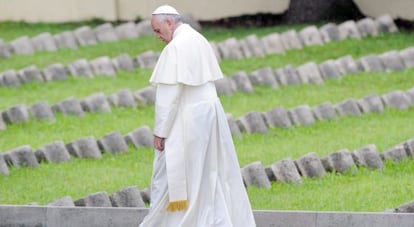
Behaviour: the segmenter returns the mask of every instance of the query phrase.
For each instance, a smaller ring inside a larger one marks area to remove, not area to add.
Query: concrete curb
[[[75,227],[110,227],[137,227],[148,211],[148,209],[142,208],[107,208],[85,207],[62,207],[40,206],[10,206],[4,205],[0,207],[0,227]],[[351,226],[356,227],[362,226],[366,227],[370,226],[383,227],[395,227],[414,226],[414,214],[404,213],[380,213],[358,212],[329,212],[307,211],[285,211],[255,210],[254,214],[256,221],[258,227],[275,227],[279,226],[284,227],[303,227],[347,227]]]

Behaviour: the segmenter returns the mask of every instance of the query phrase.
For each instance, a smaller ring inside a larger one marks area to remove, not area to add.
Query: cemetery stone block
[[[84,112],[81,105],[79,100],[73,97],[70,97],[66,99],[61,101],[53,107],[52,106],[52,110],[55,110],[67,115],[74,115],[82,117],[84,114]]]
[[[396,71],[400,71],[405,69],[405,66],[402,59],[397,51],[393,50],[395,51],[390,51],[383,54],[379,55],[379,57],[382,62],[384,66],[386,71],[389,72]]]
[[[356,23],[362,37],[370,36],[374,36],[378,35],[378,23],[371,18],[367,17],[357,21],[357,23]]]
[[[397,146],[387,150],[380,154],[381,158],[384,160],[392,160],[396,162],[402,161],[403,160],[407,158],[407,154],[405,149],[403,145],[399,145]]]
[[[385,105],[391,108],[395,109],[399,109],[403,110],[408,109],[411,105],[411,101],[407,94],[405,92],[398,90],[383,95],[382,98],[384,101]]]
[[[67,65],[67,68],[70,74],[75,77],[82,76],[84,76],[88,78],[92,78],[94,77],[92,69],[89,63],[86,59],[79,59]]]
[[[404,63],[407,68],[411,68],[414,67],[414,47],[409,47],[411,48],[407,48],[403,50],[402,50],[399,52],[401,57],[402,58]]]
[[[270,188],[271,186],[270,182],[268,178],[264,168],[261,162],[254,162],[245,166],[241,169],[241,173],[245,184],[248,187],[252,186],[256,186],[260,188]]]
[[[116,30],[117,36],[121,39],[133,39],[138,38],[138,32],[136,26],[134,22],[126,22],[115,27],[115,32]]]
[[[6,123],[20,123],[27,122],[29,119],[29,114],[26,106],[24,105],[18,105],[11,107],[3,112],[2,115],[3,118]]]
[[[326,170],[330,172],[334,171],[340,173],[344,173],[352,169],[355,165],[351,152],[347,149],[342,149],[338,151],[331,154],[324,159],[322,161],[324,165]]]
[[[100,76],[114,76],[116,73],[115,68],[110,58],[106,56],[105,56],[94,59],[90,63],[90,64],[92,68],[95,75]]]
[[[377,19],[375,19],[378,25],[378,28],[380,32],[389,33],[393,33],[398,32],[398,28],[394,22],[393,18],[389,15],[387,14],[376,18]]]
[[[219,51],[221,54],[222,58],[236,59],[240,59],[243,58],[243,53],[241,49],[240,44],[237,40],[237,39],[233,37],[234,38],[229,38],[219,43],[218,42],[218,47]]]
[[[307,84],[307,83],[318,84],[323,84],[323,81],[321,73],[316,63],[312,62],[308,62],[298,67],[297,70],[302,83]]]
[[[103,136],[101,139],[98,140],[98,144],[101,151],[104,152],[113,153],[111,154],[119,153],[123,153],[128,151],[128,146],[126,142],[120,132],[116,131]]]
[[[57,47],[55,41],[50,33],[46,32],[47,33],[42,33],[32,38],[31,40],[33,44],[33,45],[37,51],[50,51],[52,52],[57,50]]]
[[[341,77],[341,74],[334,60],[327,60],[319,65],[319,68],[321,72],[323,78],[328,79],[336,79]]]
[[[34,65],[32,65],[19,70],[18,75],[19,78],[22,83],[29,83],[35,81],[39,82],[43,82],[43,78],[42,74],[38,68]]]
[[[41,153],[41,156],[44,156],[47,162],[58,163],[66,162],[70,160],[70,155],[65,146],[64,142],[62,141],[56,141],[39,148],[36,152],[37,154],[37,152]]]
[[[414,138],[413,138],[411,139],[410,139],[405,142],[404,143],[404,148],[406,152],[407,156],[411,156],[409,157],[414,158]]]
[[[352,153],[353,158],[356,165],[368,168],[377,169],[382,169],[383,167],[383,162],[379,154],[375,145],[371,144],[360,148],[356,150]]]
[[[138,36],[149,35],[154,35],[154,33],[151,26],[151,21],[149,20],[142,20],[136,24],[136,28],[138,35]]]
[[[283,68],[277,69],[275,72],[275,76],[278,83],[285,86],[290,85],[297,85],[301,83],[301,80],[298,71],[290,65],[288,65]]]
[[[82,46],[94,45],[97,44],[97,40],[95,35],[89,26],[81,26],[83,27],[77,28],[74,32],[74,34],[79,44]]]
[[[308,46],[313,45],[323,45],[323,41],[320,33],[316,26],[312,25],[314,26],[309,26],[303,29],[299,32],[300,37],[303,43]]]
[[[276,181],[278,181],[286,183],[291,183],[302,184],[301,178],[297,168],[293,160],[289,158],[288,159],[284,159],[273,164],[270,167],[274,176],[275,176]]]
[[[226,96],[232,95],[235,90],[236,90],[235,85],[232,80],[227,77],[224,77],[218,80],[214,81],[216,88],[218,96],[219,95],[228,95]]]
[[[35,154],[32,149],[29,145],[25,145],[13,149],[6,154],[7,158],[13,166],[18,167],[36,167],[38,166],[38,162],[36,158]]]
[[[368,72],[384,72],[385,70],[383,65],[379,57],[375,55],[370,55],[363,57],[358,60],[364,70]]]
[[[111,109],[109,104],[103,92],[98,92],[100,93],[93,94],[85,98],[81,101],[81,105],[83,110],[89,112],[111,112]]]
[[[4,43],[4,42],[1,38],[0,41],[0,57],[3,58],[10,58],[11,55],[10,50],[10,46],[8,44]]]
[[[320,177],[324,176],[326,172],[323,166],[321,161],[318,157],[316,153],[313,152],[303,156],[297,160],[296,159],[295,163],[299,171],[303,177],[307,177],[311,178]]]
[[[338,25],[339,31],[340,29],[341,37],[344,39],[348,38],[361,39],[361,35],[359,31],[355,22],[356,21],[350,20],[348,20]]]
[[[245,58],[246,57],[252,57],[250,56],[259,57],[263,57],[265,54],[263,43],[260,42],[260,41],[255,34],[251,34],[253,35],[250,35],[241,40],[240,43],[241,43],[245,44],[240,46],[243,47],[243,46],[247,48],[247,50],[245,50],[243,49]]]
[[[308,105],[300,105],[302,106],[295,107],[289,110],[288,112],[289,118],[290,118],[292,123],[297,126],[306,126],[311,125],[315,123],[315,119],[313,115],[313,113],[311,109]]]
[[[372,112],[376,113],[380,113],[384,112],[384,104],[380,96],[379,96],[375,94],[371,94],[371,95],[366,96],[359,100],[358,99],[358,104],[363,113],[368,113]]]
[[[109,195],[105,192],[98,192],[93,194],[92,194],[78,200],[74,201],[74,204],[77,206],[92,207],[112,207],[111,201]]]
[[[130,132],[126,135],[125,135],[124,139],[127,144],[131,144],[136,148],[145,147],[152,148],[153,146],[153,134],[151,130],[148,126],[143,126],[139,128],[134,130],[135,131]]]
[[[133,59],[134,67],[138,67],[146,69],[150,69],[154,68],[158,60],[159,56],[159,54],[157,54],[152,51],[147,51],[137,56]]]
[[[117,41],[119,40],[116,32],[111,23],[105,23],[98,26],[94,29],[94,32],[99,42],[110,42]]]
[[[7,71],[2,73],[1,77],[0,78],[3,81],[0,83],[4,85],[2,86],[16,87],[20,86],[20,82],[19,78],[17,74],[14,70],[9,70]]]
[[[9,169],[5,160],[4,159],[4,155],[2,154],[0,154],[0,175],[8,176],[10,173]]]
[[[32,54],[35,52],[34,49],[33,45],[29,38],[26,36],[22,36],[24,37],[20,37],[11,41],[10,44],[12,47],[13,52],[17,54]]]
[[[337,41],[344,39],[344,37],[342,37],[339,29],[337,25],[333,23],[329,23],[320,27],[319,30],[321,34],[322,39],[324,42]]]
[[[264,67],[266,68],[262,68],[255,71],[250,74],[249,77],[250,80],[253,85],[258,85],[269,86],[273,88],[277,88],[278,86],[276,79],[273,73],[273,70],[269,67]]]
[[[281,54],[285,53],[285,49],[282,42],[280,35],[277,33],[271,33],[261,38],[261,42],[263,43],[264,50],[266,53],[267,54]]]
[[[54,39],[58,48],[64,48],[73,49],[77,49],[78,47],[77,39],[72,31],[65,31],[54,35]]]
[[[47,67],[43,70],[44,81],[64,80],[68,79],[67,78],[67,74],[68,74],[65,67],[61,64],[60,63],[56,63]]]
[[[119,107],[126,107],[135,108],[137,105],[135,101],[134,97],[132,93],[129,89],[124,89],[110,96],[112,98],[109,98],[112,105]]]
[[[271,109],[264,113],[264,118],[267,126],[272,127],[278,127],[287,128],[292,126],[292,123],[290,119],[287,111],[282,107],[277,107],[272,109]]]
[[[253,93],[254,91],[254,90],[246,72],[242,71],[230,77],[232,81],[233,81],[235,85],[237,90],[241,92],[249,93]]]
[[[97,142],[94,137],[84,137],[71,142],[65,145],[70,154],[76,157],[81,158],[86,158],[101,159],[102,156],[98,146]]]
[[[75,205],[71,197],[69,196],[65,196],[65,197],[58,199],[48,204],[47,206],[51,206],[66,207],[74,207]]]
[[[282,33],[281,32],[281,37],[283,45],[286,50],[291,49],[302,49],[303,47],[303,45],[299,37],[299,36],[295,30],[289,30]]]
[[[231,115],[232,114],[227,114],[227,120],[230,130],[232,137],[239,138],[239,139],[242,138],[242,135],[239,127],[236,122]]]
[[[113,60],[113,64],[114,64],[116,69],[119,70],[123,70],[125,71],[132,72],[135,70],[133,61],[129,55],[130,54],[122,54],[118,56]]]
[[[340,73],[344,75],[349,74],[354,74],[358,73],[362,70],[360,65],[355,61],[354,60],[351,55],[346,55],[346,56],[336,59],[335,62],[338,68]]]
[[[352,98],[351,98],[338,103],[335,107],[335,108],[339,116],[360,116],[361,114],[361,110],[360,110],[356,100]]]
[[[136,186],[132,186],[120,190],[112,194],[110,198],[112,203],[113,208],[114,207],[145,207],[145,204],[141,196],[140,192]]]
[[[36,119],[42,120],[53,121],[55,120],[55,117],[51,108],[49,104],[45,101],[41,101],[34,104],[30,107],[30,111],[32,116]]]
[[[134,97],[137,102],[141,104],[147,105],[151,105],[155,104],[156,89],[153,87],[147,87],[134,92]]]
[[[258,133],[263,134],[267,133],[267,128],[264,120],[261,113],[253,111],[248,113],[241,117],[237,120],[237,124],[238,124],[240,129],[244,129],[245,130],[240,130],[246,132],[250,134],[253,133]]]
[[[317,120],[329,120],[336,119],[337,117],[335,109],[329,102],[325,102],[321,104],[314,107],[313,110],[312,109],[314,115]]]

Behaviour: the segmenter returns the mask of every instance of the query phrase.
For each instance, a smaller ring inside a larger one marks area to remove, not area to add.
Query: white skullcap
[[[167,5],[163,5],[161,6],[160,6],[153,11],[152,15],[164,14],[168,14],[179,15],[178,11],[174,8],[171,6]]]

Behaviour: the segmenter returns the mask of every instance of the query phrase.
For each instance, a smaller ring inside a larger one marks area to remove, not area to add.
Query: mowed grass
[[[241,167],[257,160],[266,165],[288,157],[295,159],[310,152],[315,152],[321,157],[343,148],[353,150],[368,144],[375,144],[380,152],[390,148],[414,136],[414,128],[409,126],[414,118],[414,108],[407,110],[396,110],[388,109],[382,114],[365,114],[360,117],[345,117],[332,121],[318,122],[312,126],[283,129],[270,129],[267,135],[246,135],[234,140]],[[254,209],[319,210],[354,211],[380,211],[397,206],[414,198],[412,178],[413,160],[408,160],[401,163],[387,162],[384,171],[361,170],[341,176],[330,174],[320,179],[304,179],[303,185],[273,184],[271,189],[248,188],[248,192]],[[144,188],[149,186],[152,167],[152,152],[149,148],[136,150],[131,148],[128,153],[116,155],[104,154],[102,160],[81,160],[74,158],[67,164],[42,164],[37,168],[12,168],[9,177],[0,176],[0,204],[24,204],[34,202],[45,204],[67,195],[75,199],[100,191],[111,193],[122,188],[133,185]],[[333,105],[347,98],[358,99],[373,93],[381,95],[391,91],[413,88],[414,75],[413,68],[401,72],[385,73],[363,73],[346,76],[340,80],[330,80],[321,85],[304,85],[278,88],[256,87],[253,94],[236,93],[228,97],[221,97],[226,112],[238,117],[250,111],[265,111],[278,106],[289,108],[304,104],[314,106],[329,100]],[[153,106],[142,106],[135,109],[127,108],[113,108],[111,113],[88,113],[82,118],[56,114],[57,122],[50,123],[33,120],[24,124],[8,125],[6,131],[0,132],[0,148],[3,152],[26,143],[36,149],[55,140],[62,140],[66,142],[86,136],[100,137],[113,131],[119,131],[123,134],[144,125],[153,126]],[[289,64],[297,66],[308,61],[320,62],[350,54],[356,59],[369,54],[378,54],[389,50],[406,48],[414,44],[411,33],[402,32],[395,34],[385,34],[360,40],[347,40],[319,46],[306,47],[302,50],[292,50],[283,55],[271,55],[264,58],[253,58],[237,60],[222,60],[221,65],[227,76],[242,70],[248,72],[267,66],[277,68]],[[120,72],[113,78],[98,77],[94,79],[76,78],[43,84],[29,84],[16,88],[0,88],[0,110],[21,103],[29,105],[39,101],[47,101],[52,104],[71,96],[82,98],[97,92],[104,92],[106,96],[125,88],[134,91],[147,86],[151,70],[138,70],[133,73]],[[128,40],[72,50],[60,50],[55,53],[38,53],[32,56],[14,56],[10,59],[0,61],[0,69],[5,70],[35,64],[40,68],[57,62],[68,63],[80,58],[90,59],[105,55],[113,57],[125,52],[133,56],[147,50],[161,50],[162,44],[153,37],[143,37],[136,40]],[[210,40],[219,41],[234,36],[240,39],[255,32],[259,37],[275,31],[279,32],[292,28],[284,26],[275,28],[240,29],[208,29],[204,31]],[[34,31],[50,29],[53,34],[68,28],[51,25],[39,25]],[[9,39],[25,33],[9,27],[12,31],[4,33]]]

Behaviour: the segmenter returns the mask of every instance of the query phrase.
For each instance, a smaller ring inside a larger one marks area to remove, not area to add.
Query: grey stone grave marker
[[[5,159],[10,161],[10,164],[16,167],[36,167],[38,166],[38,162],[35,155],[30,145],[25,145],[13,149],[6,153],[7,158]]]
[[[406,94],[410,101],[412,107],[413,105],[414,107],[414,88],[412,88],[408,90],[407,89]]]
[[[74,201],[74,204],[77,206],[88,207],[112,207],[112,204],[109,195],[105,192],[96,192],[98,193],[91,194],[83,198],[77,199],[79,200]]]
[[[67,65],[67,68],[70,74],[75,77],[83,76],[89,78],[93,78],[94,76],[92,69],[89,63],[86,59],[79,59]]]
[[[9,169],[5,160],[4,159],[3,155],[4,157],[4,155],[0,153],[0,175],[8,176],[10,173]]]
[[[106,97],[105,96],[103,92],[99,92],[91,95],[85,98],[81,101],[81,105],[83,110],[89,112],[111,112],[111,109]]]
[[[244,182],[247,187],[254,186],[256,186],[260,188],[270,188],[271,186],[270,182],[268,178],[264,168],[261,162],[257,161],[259,162],[254,162],[247,165],[241,168],[241,172]]]
[[[283,45],[286,50],[291,49],[302,49],[303,47],[303,45],[296,31],[292,29],[293,30],[284,31],[286,32],[281,33],[281,38]]]
[[[49,104],[45,101],[41,101],[31,105],[30,110],[31,115],[36,119],[40,120],[55,121],[55,117],[51,108]]]
[[[321,73],[316,63],[312,62],[308,62],[298,67],[297,70],[302,83],[306,84],[310,83],[315,84],[323,84],[323,81]]]
[[[0,131],[3,131],[7,129],[6,125],[3,119],[2,114],[0,114]]]
[[[142,198],[145,203],[149,204],[150,202],[151,195],[151,191],[150,188],[145,188],[141,190],[140,193]]]
[[[80,116],[80,117],[84,116],[84,112],[82,108],[81,104],[79,100],[73,97],[70,97],[66,99],[61,101],[53,106],[52,105],[52,110],[61,112],[62,113],[68,115],[73,115]]]
[[[384,112],[384,104],[380,96],[376,94],[372,94],[364,97],[359,100],[358,99],[358,104],[363,113],[369,113],[371,112],[376,113],[380,113]]]
[[[76,38],[74,32],[70,31],[65,31],[54,35],[54,39],[58,48],[64,48],[73,49],[77,49],[78,47],[77,39]]]
[[[10,58],[11,56],[10,50],[10,46],[7,44],[1,39],[0,40],[0,57],[3,58]]]
[[[277,162],[271,165],[270,168],[272,172],[275,177],[276,181],[278,181],[286,183],[291,183],[302,184],[301,178],[297,168],[293,160],[289,158],[288,158]]]
[[[138,32],[136,26],[134,22],[125,22],[115,27],[115,32],[116,30],[117,36],[121,39],[133,39],[138,38]]]
[[[116,69],[118,70],[122,70],[130,72],[133,72],[135,69],[134,64],[132,58],[128,55],[130,54],[122,54],[113,59],[113,63]]]
[[[337,118],[336,111],[332,104],[329,102],[325,102],[316,106],[312,109],[314,115],[317,120],[330,120],[335,119]]]
[[[51,65],[43,69],[43,73],[44,81],[52,81],[61,80],[65,80],[67,79],[67,75],[68,73],[66,69],[62,64],[58,63]]]
[[[128,151],[128,146],[126,142],[120,132],[116,131],[110,133],[105,135],[100,139],[98,140],[98,144],[101,151],[104,152],[113,153],[111,154],[119,153],[123,153]]]
[[[97,44],[97,39],[94,33],[89,26],[84,26],[77,28],[74,32],[74,34],[80,46],[84,46],[93,45]]]
[[[133,108],[137,107],[137,105],[135,101],[133,93],[128,89],[124,89],[122,90],[109,96],[108,99],[110,103],[114,106],[119,107],[126,107]]]
[[[291,85],[297,85],[301,83],[301,80],[298,71],[290,65],[288,65],[283,68],[281,68],[277,69],[274,73],[275,77],[279,84],[286,86]]]
[[[379,153],[377,151],[377,147],[373,144],[372,144],[356,149],[352,154],[355,164],[358,166],[375,169],[382,169],[384,165]]]
[[[277,107],[272,109],[271,109],[264,113],[264,118],[267,126],[272,127],[276,127],[287,128],[292,126],[292,123],[290,119],[287,111],[282,107]]]
[[[242,132],[246,132],[250,134],[253,133],[258,133],[263,134],[267,133],[267,129],[266,124],[263,118],[261,113],[255,111],[251,111],[240,117],[236,122],[241,130]]]
[[[313,115],[313,113],[311,109],[308,105],[300,105],[289,110],[288,112],[289,118],[290,118],[292,123],[297,126],[306,126],[311,125],[315,123],[315,119]]]
[[[405,66],[402,59],[397,51],[393,50],[394,51],[389,51],[380,55],[379,56],[379,57],[382,62],[384,66],[386,71],[389,72],[396,71],[400,71],[405,69]]]
[[[145,147],[152,148],[153,146],[153,134],[151,130],[148,126],[143,126],[141,127],[136,129],[130,132],[125,135],[124,139],[127,144],[131,144],[136,148]]]
[[[222,60],[220,54],[218,47],[216,43],[217,42],[211,41],[209,41],[210,45],[213,50],[214,53],[216,57],[218,62],[220,62]]]
[[[91,137],[86,137],[75,140],[65,145],[70,154],[78,158],[86,158],[101,159],[102,155],[100,151],[96,140],[94,137],[90,136]]]
[[[91,61],[90,62],[91,68],[92,66],[93,71],[96,76],[115,76],[116,73],[115,68],[110,58],[106,56],[102,56],[104,57],[99,57]]]
[[[394,22],[393,18],[389,15],[388,14],[377,17],[376,19],[375,19],[378,25],[378,28],[380,32],[389,33],[393,33],[398,32],[398,28]]]
[[[218,96],[219,95],[228,95],[226,96],[232,95],[235,90],[236,90],[234,82],[228,77],[222,77],[224,78],[214,81],[216,88]]]
[[[158,60],[159,56],[159,54],[157,54],[152,51],[147,51],[137,56],[133,59],[134,67],[138,67],[146,69],[150,69],[154,68]]]
[[[124,188],[112,194],[110,198],[112,203],[113,208],[114,207],[145,207],[145,204],[141,196],[140,192],[136,186],[129,186],[131,187]]]
[[[264,50],[266,54],[281,54],[285,53],[285,49],[283,45],[281,37],[279,33],[271,33],[261,38],[261,42],[263,43]]]
[[[57,207],[55,206],[60,207],[75,207],[75,205],[71,197],[70,196],[67,196],[63,197],[52,202],[47,205],[48,206]]]
[[[237,91],[242,92],[249,93],[253,93],[254,91],[253,87],[250,81],[246,72],[242,71],[239,72],[229,78],[234,82]]]
[[[263,44],[258,38],[255,34],[253,34],[247,36],[241,40],[240,41],[241,46],[242,50],[244,53],[244,57],[261,57],[265,56],[265,53]]]
[[[273,88],[277,88],[278,86],[278,84],[274,75],[273,71],[270,67],[266,67],[253,71],[249,76],[249,78],[252,84],[254,85],[258,85],[269,86]]]
[[[18,76],[15,70],[9,70],[4,72],[3,72],[1,76],[0,74],[0,78],[2,81],[3,86],[14,87],[19,87],[20,85],[20,81]]]
[[[59,141],[55,141],[40,148],[36,151],[36,153],[40,153],[42,154],[39,156],[44,156],[46,161],[48,162],[55,163],[59,163],[66,162],[70,160],[70,155],[68,151],[65,146],[64,142],[60,140]]]
[[[403,145],[398,145],[381,153],[380,155],[383,160],[391,160],[397,162],[399,162],[407,158],[407,154]]]
[[[26,36],[22,36],[11,41],[10,44],[12,47],[13,52],[17,54],[32,54],[35,52],[34,49],[33,45],[29,38]]]
[[[405,92],[398,90],[383,95],[382,98],[384,101],[385,105],[391,108],[395,109],[399,109],[403,110],[407,109],[411,107],[411,102],[409,98]]]
[[[323,41],[321,35],[319,31],[315,25],[310,26],[306,27],[299,31],[299,35],[302,41],[302,43],[308,46],[313,45],[323,45]]]
[[[363,69],[368,72],[383,72],[385,71],[384,66],[381,61],[379,57],[375,55],[370,55],[362,57],[358,60],[362,66]]]
[[[413,138],[411,139],[410,139],[405,142],[404,143],[404,147],[406,151],[408,157],[409,155],[412,158],[414,158],[414,138]]]
[[[150,86],[139,90],[135,92],[134,93],[134,97],[137,102],[142,105],[153,105],[155,104],[156,90],[155,88]]]
[[[94,28],[94,32],[96,37],[99,42],[111,42],[118,41],[119,39],[115,30],[111,23],[104,23]]]
[[[335,105],[335,108],[339,116],[359,116],[362,114],[360,110],[356,100],[352,98],[349,98]]]
[[[346,55],[335,60],[335,62],[338,68],[340,73],[344,75],[349,74],[354,74],[359,73],[362,69],[360,65],[354,60],[352,56],[348,55]]]
[[[341,37],[344,39],[348,38],[361,39],[361,35],[355,22],[356,21],[350,20],[348,20],[338,25],[339,31],[340,29]]]
[[[241,49],[240,44],[236,38],[232,37],[233,38],[229,38],[223,41],[218,43],[218,47],[219,51],[221,54],[222,58],[237,59],[242,59],[243,57],[243,53]]]
[[[334,60],[329,60],[322,62],[319,66],[319,68],[321,72],[323,78],[328,79],[337,79],[341,77],[342,76],[340,71]]]
[[[407,68],[411,68],[414,67],[414,47],[411,47],[404,49],[399,52],[401,57],[402,57],[404,63]]]
[[[43,77],[41,72],[35,65],[31,65],[31,66],[26,67],[18,71],[18,76],[21,82],[24,83],[29,83],[34,81],[43,82]]]
[[[233,118],[231,114],[226,114],[227,120],[230,130],[232,137],[234,137],[240,139],[242,138],[242,134],[239,127],[236,122]]]
[[[57,50],[58,49],[54,39],[53,40],[53,36],[48,32],[46,32],[35,36],[36,37],[31,38],[31,40],[36,51],[48,51],[52,52]]]
[[[356,22],[358,28],[362,37],[371,36],[377,36],[378,34],[378,25],[376,21],[369,17],[367,17],[362,19],[361,19]]]
[[[184,13],[182,14],[181,15],[182,21],[185,23],[190,25],[190,26],[198,31],[201,31],[202,29],[201,24],[194,18],[192,14]]]
[[[322,39],[324,42],[339,41],[343,39],[345,37],[342,37],[339,29],[337,25],[333,23],[327,23],[319,28],[319,30],[321,34]]]
[[[321,161],[315,152],[311,152],[301,157],[297,160],[295,160],[295,163],[299,171],[303,177],[313,178],[325,176],[326,172]]]
[[[414,201],[411,201],[409,202],[399,206],[396,208],[395,208],[394,212],[397,213],[414,213]]]
[[[3,120],[7,123],[19,123],[28,122],[29,118],[29,113],[27,109],[26,105],[22,104],[21,105],[17,105],[9,108],[2,113]]]
[[[322,162],[326,171],[332,172],[334,171],[340,173],[344,173],[353,169],[353,167],[355,171],[355,165],[351,152],[347,149],[342,149],[329,155],[326,158],[322,159]]]
[[[138,35],[139,36],[150,35],[154,35],[154,33],[151,27],[151,21],[149,20],[142,20],[136,24],[136,28]]]

